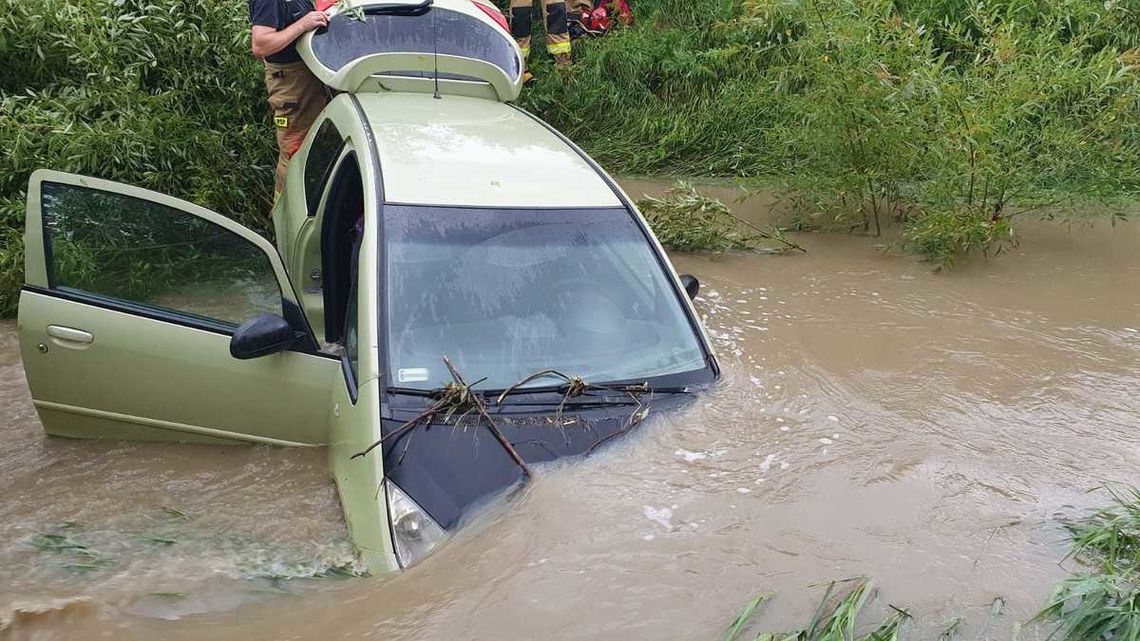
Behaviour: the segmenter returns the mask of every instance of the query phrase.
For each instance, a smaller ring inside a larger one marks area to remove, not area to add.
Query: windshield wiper
[[[436,397],[443,391],[440,389],[427,389],[396,387],[389,387],[385,390],[388,394],[413,396],[430,398],[432,397]]]
[[[642,388],[639,384],[624,386],[601,386],[587,390],[578,396],[567,398],[566,403],[584,404],[590,403],[618,405],[636,402],[636,394],[670,395],[693,393],[693,389],[685,386],[654,388]],[[489,390],[477,392],[484,398],[504,398],[536,394],[551,394],[564,395],[568,390],[568,385],[500,390]],[[431,398],[437,398],[446,391],[442,388],[427,389],[396,387],[390,387],[386,390],[389,394]],[[551,402],[514,402],[518,405],[550,405]]]
[[[374,5],[363,8],[362,13],[365,15],[385,15],[408,16],[414,17],[425,15],[432,7],[434,0],[424,0],[416,4],[389,3]]]
[[[644,396],[690,394],[694,390],[685,386],[664,387],[658,388],[643,384],[615,385],[592,385],[574,395],[570,395],[572,385],[509,389],[501,392],[483,392],[486,397],[495,396],[497,406],[506,403],[508,398],[531,394],[552,394],[562,396],[557,402],[526,402],[515,400],[509,402],[513,405],[548,405],[553,404],[581,406],[586,405],[632,405],[641,404]]]

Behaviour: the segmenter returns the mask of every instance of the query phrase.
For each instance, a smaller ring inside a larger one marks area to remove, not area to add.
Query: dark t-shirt
[[[273,28],[279,31],[287,27],[295,22],[306,13],[313,10],[312,4],[306,0],[248,0],[251,26],[265,26]],[[291,42],[286,48],[275,54],[266,57],[266,61],[276,63],[288,63],[300,61],[301,57],[296,50],[295,42]]]

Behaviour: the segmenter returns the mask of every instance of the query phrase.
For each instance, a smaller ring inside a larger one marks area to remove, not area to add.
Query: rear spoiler
[[[523,62],[519,47],[485,5],[472,0],[424,0],[406,3],[391,2],[353,5],[351,1],[336,6],[328,28],[308,33],[298,42],[297,48],[304,62],[322,82],[335,90],[353,93],[388,91],[405,91],[478,96],[505,102],[515,100],[521,91]]]

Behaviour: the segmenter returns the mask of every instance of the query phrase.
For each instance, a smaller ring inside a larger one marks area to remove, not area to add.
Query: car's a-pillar
[[[379,411],[379,380],[373,379],[359,387],[357,402],[353,404],[346,385],[339,385],[333,395],[333,416],[329,448],[330,468],[334,478],[350,534],[360,553],[361,560],[372,574],[398,570],[399,566],[393,550],[387,510],[386,488],[382,487],[384,473],[382,448],[378,447],[367,455],[353,458],[381,438],[381,423]]]
[[[393,543],[388,511],[387,488],[383,487],[384,467],[382,446],[365,455],[353,458],[382,437],[381,402],[383,389],[382,366],[379,348],[382,340],[380,335],[381,319],[379,261],[379,204],[383,199],[377,157],[372,153],[359,156],[365,207],[365,235],[359,251],[356,278],[356,371],[347,370],[342,381],[335,385],[332,397],[332,417],[329,442],[329,466],[335,481],[350,534],[364,564],[372,574],[400,570]]]

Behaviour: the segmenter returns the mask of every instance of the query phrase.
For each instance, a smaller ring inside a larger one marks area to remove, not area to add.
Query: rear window
[[[345,14],[334,16],[326,29],[314,34],[311,48],[321,64],[335,72],[356,59],[377,53],[434,53],[479,59],[499,67],[515,82],[522,72],[510,40],[501,30],[467,14],[440,8],[432,8],[422,15],[370,15],[356,16]]]

